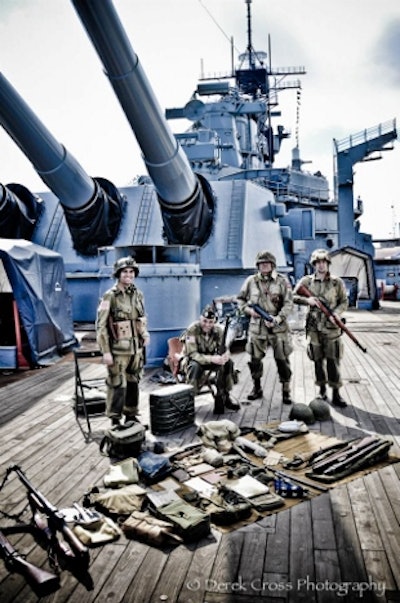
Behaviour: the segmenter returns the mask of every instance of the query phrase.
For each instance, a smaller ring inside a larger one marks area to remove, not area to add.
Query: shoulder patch
[[[110,301],[108,300],[104,300],[104,299],[100,301],[99,307],[99,311],[107,311],[110,307]]]

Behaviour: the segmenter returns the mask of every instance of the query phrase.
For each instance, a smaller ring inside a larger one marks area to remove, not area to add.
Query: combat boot
[[[224,399],[222,395],[217,393],[214,397],[214,405],[213,414],[224,414],[225,409],[224,406]]]
[[[226,406],[224,407],[230,410],[236,411],[240,410],[240,405],[232,401],[229,395],[227,393],[226,395],[224,405]]]
[[[138,415],[140,414],[138,410],[139,396],[139,384],[136,382],[128,382],[127,384],[126,397],[123,412],[126,421],[133,421],[137,420]]]
[[[255,400],[263,397],[263,392],[261,386],[261,379],[259,378],[255,378],[254,380],[253,389],[249,395],[247,397],[248,400]]]
[[[289,391],[283,391],[282,394],[282,400],[283,404],[288,404],[288,405],[292,404],[291,396]]]
[[[288,382],[283,382],[282,385],[282,400],[283,404],[292,404],[292,402],[290,392],[290,383]]]
[[[323,383],[320,387],[320,397],[324,400],[326,401],[328,398],[327,394],[326,385],[324,384]]]
[[[339,392],[339,389],[333,389],[332,402],[332,404],[338,407],[343,407],[341,408],[347,407],[347,403],[346,402],[341,396]]]

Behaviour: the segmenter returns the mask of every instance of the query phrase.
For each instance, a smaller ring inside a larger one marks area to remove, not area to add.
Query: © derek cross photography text
[[[187,582],[186,586],[191,592],[203,589],[211,592],[222,593],[246,592],[258,594],[295,591],[300,592],[333,592],[339,597],[345,596],[351,593],[362,600],[365,593],[369,593],[374,592],[377,597],[383,597],[385,594],[385,583],[380,581],[374,581],[371,577],[366,581],[355,582],[353,581],[318,581],[312,580],[308,575],[304,578],[300,578],[293,582],[285,582],[263,581],[259,579],[255,579],[251,581],[244,580],[242,576],[238,576],[237,580],[231,582],[227,581],[218,582],[217,580],[209,579],[202,580],[197,578]]]

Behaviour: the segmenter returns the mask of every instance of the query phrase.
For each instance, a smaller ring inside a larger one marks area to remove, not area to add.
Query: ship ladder
[[[232,184],[232,191],[227,241],[227,259],[236,259],[238,256],[239,245],[242,233],[242,213],[244,182],[234,182]]]
[[[152,186],[145,185],[138,212],[137,219],[132,239],[132,243],[139,244],[144,244],[149,231],[151,212],[152,214],[154,189]]]

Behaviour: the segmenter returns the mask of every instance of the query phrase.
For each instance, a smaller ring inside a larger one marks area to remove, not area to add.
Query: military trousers
[[[309,342],[307,348],[307,352],[310,359],[314,362],[315,380],[316,385],[321,386],[326,384],[335,389],[339,389],[342,385],[340,368],[340,364],[343,353],[343,344],[338,334],[335,329],[335,332],[324,332],[312,331],[308,333],[308,338]]]
[[[193,386],[195,395],[199,392],[202,386],[206,384],[206,373],[211,371],[216,373],[216,384],[217,394],[222,394],[231,391],[234,383],[234,364],[230,359],[223,365],[217,365],[212,363],[208,364],[201,364],[193,360],[189,360],[186,367],[186,382]]]
[[[138,411],[139,397],[139,382],[142,375],[143,363],[143,356],[141,351],[133,355],[113,355],[114,362],[112,366],[108,367],[108,375],[106,381],[107,388],[106,407],[106,415],[111,418],[121,418],[123,413],[127,418],[136,416]]]
[[[253,381],[261,379],[263,372],[263,365],[262,361],[266,354],[267,349],[270,347],[272,348],[280,382],[283,384],[289,384],[292,374],[289,356],[293,349],[291,343],[290,339],[287,334],[276,334],[270,333],[267,338],[251,337],[246,346],[246,350],[251,356],[249,365],[251,374]]]

